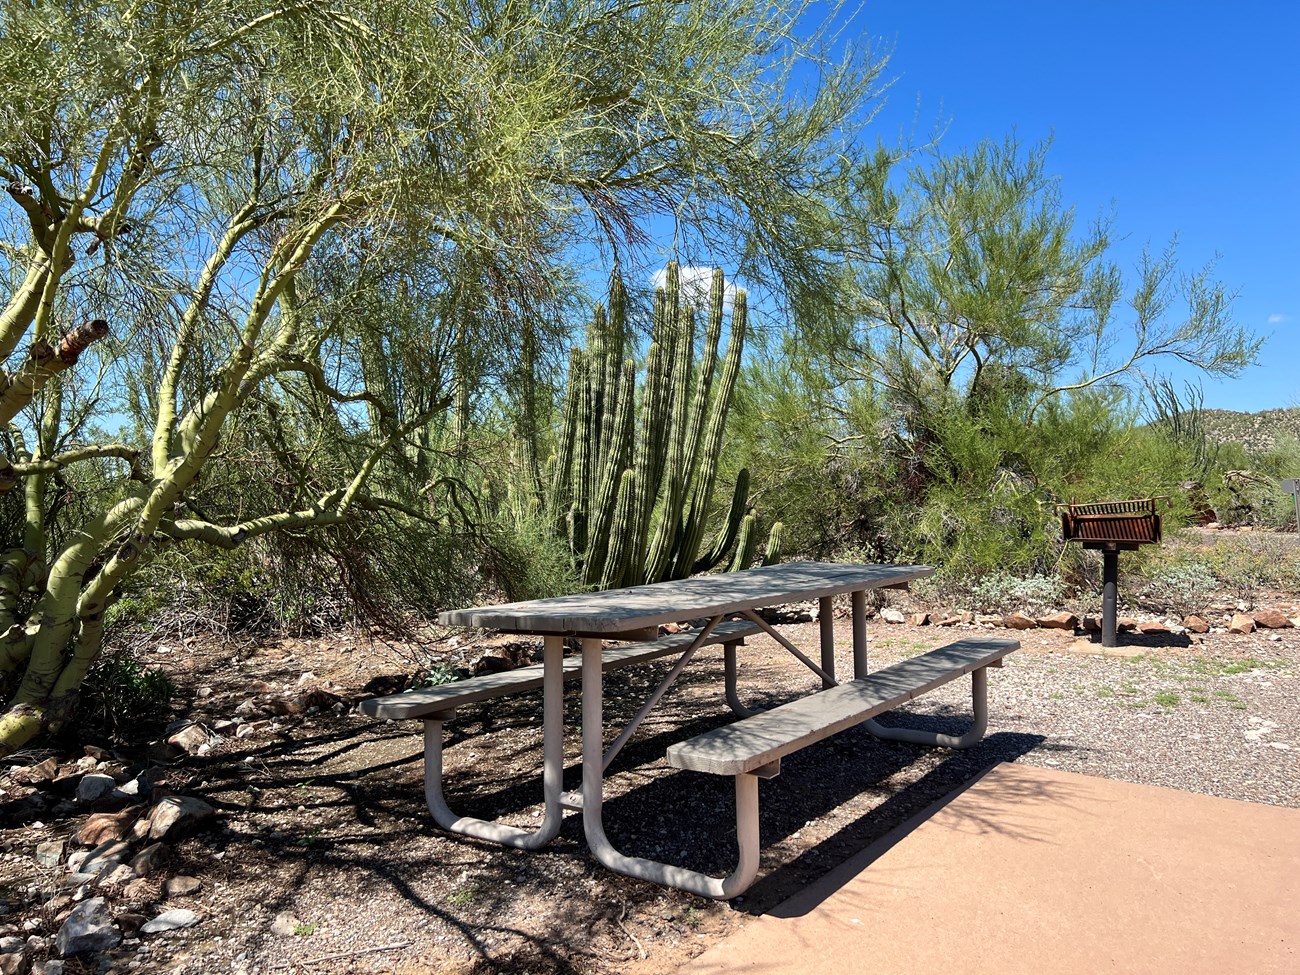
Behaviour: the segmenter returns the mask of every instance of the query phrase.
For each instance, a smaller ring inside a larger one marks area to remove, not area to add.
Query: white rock
[[[287,912],[282,912],[275,917],[270,926],[271,933],[283,937],[293,937],[302,922],[295,916]]]
[[[139,873],[132,867],[126,863],[122,863],[100,874],[99,886],[124,886],[139,877]]]
[[[195,913],[186,909],[173,909],[165,912],[144,924],[139,930],[143,933],[150,934],[186,928],[190,927],[198,923],[199,919]]]
[[[36,859],[42,866],[54,868],[60,863],[64,850],[64,842],[60,840],[49,840],[39,844],[36,849]]]

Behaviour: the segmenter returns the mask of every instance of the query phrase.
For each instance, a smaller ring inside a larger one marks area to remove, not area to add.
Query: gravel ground
[[[227,741],[205,759],[188,759],[173,771],[178,790],[203,796],[220,808],[222,826],[178,845],[170,872],[199,877],[204,891],[184,903],[204,918],[195,928],[128,944],[115,955],[114,971],[170,972],[621,973],[664,975],[724,935],[745,914],[765,911],[899,823],[961,787],[997,761],[1014,761],[1245,800],[1300,807],[1300,630],[1236,637],[1128,638],[1127,656],[1100,656],[1096,646],[1065,632],[1036,630],[1021,636],[1025,647],[991,675],[990,729],[982,744],[960,753],[876,740],[858,728],[787,758],[780,777],[762,784],[764,860],[759,880],[744,897],[723,905],[617,876],[590,860],[575,816],[546,851],[526,854],[449,836],[432,827],[422,801],[420,747],[415,726],[372,722],[352,714],[302,716],[245,739]],[[607,785],[606,828],[622,849],[722,874],[735,854],[731,781],[670,769],[661,761],[666,745],[730,719],[721,699],[721,653],[693,664],[618,760]],[[497,707],[466,707],[449,730],[446,783],[452,805],[466,813],[527,823],[539,816],[540,698],[531,694]],[[334,641],[296,641],[232,667],[227,649],[193,654],[187,685],[212,684],[209,707],[235,709],[253,677],[290,686],[307,669],[354,690],[395,663],[393,657],[362,646],[342,657]],[[766,637],[742,651],[741,693],[750,704],[769,705],[815,689],[818,680]],[[940,689],[885,721],[913,726],[958,731],[970,713],[967,681]],[[869,624],[873,668],[958,638],[963,630]],[[662,664],[622,671],[610,678],[607,711],[629,716],[668,667]],[[14,853],[0,866],[0,883],[47,882],[30,869],[30,847],[61,826],[54,822],[38,835],[25,827],[0,833]],[[577,786],[579,700],[569,694],[566,787]],[[782,627],[801,647],[817,646],[816,623]],[[296,935],[275,935],[269,927],[281,911],[294,915]],[[841,647],[841,677],[852,654]]]

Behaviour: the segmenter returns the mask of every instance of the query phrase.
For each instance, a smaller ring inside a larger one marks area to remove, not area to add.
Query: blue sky
[[[999,0],[866,0],[845,31],[846,38],[870,38],[892,51],[888,75],[894,82],[872,131],[888,141],[903,132],[922,142],[939,123],[946,129],[941,146],[952,150],[1015,132],[1024,145],[1052,137],[1048,167],[1061,177],[1062,199],[1075,206],[1082,221],[1108,211],[1115,215],[1116,259],[1130,269],[1146,243],[1158,252],[1176,233],[1181,264],[1190,271],[1217,257],[1216,276],[1240,293],[1234,306],[1237,321],[1267,340],[1259,363],[1236,380],[1204,381],[1206,406],[1251,411],[1300,404],[1300,4],[1282,0],[1232,4],[1141,0],[1070,3]],[[1171,366],[1164,369],[1180,380],[1196,376]]]

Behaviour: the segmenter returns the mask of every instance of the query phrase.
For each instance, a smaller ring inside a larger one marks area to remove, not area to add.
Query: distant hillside
[[[1202,411],[1203,422],[1208,438],[1219,443],[1241,443],[1249,453],[1259,453],[1272,449],[1280,437],[1287,436],[1300,439],[1300,408],[1293,407],[1268,410],[1256,413],[1245,413],[1225,410],[1207,409]]]

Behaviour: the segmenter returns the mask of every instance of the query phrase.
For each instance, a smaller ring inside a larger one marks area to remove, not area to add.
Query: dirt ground
[[[166,755],[158,748],[117,747],[123,765],[152,768],[151,780],[169,792],[203,798],[218,811],[210,827],[172,845],[165,869],[125,895],[88,886],[61,890],[67,867],[43,867],[33,856],[39,842],[75,835],[91,809],[18,782],[11,767],[0,774],[0,925],[32,941],[37,972],[66,911],[82,896],[106,896],[114,913],[128,915],[126,941],[93,961],[70,960],[63,972],[394,973],[669,973],[727,933],[744,915],[767,910],[871,841],[1001,761],[1015,761],[1280,805],[1300,807],[1300,630],[1289,628],[1243,635],[1125,634],[1120,654],[1103,654],[1094,638],[1046,628],[1018,633],[1024,648],[992,675],[990,732],[981,745],[960,753],[876,740],[857,728],[786,759],[781,776],[762,784],[763,862],[758,882],[743,897],[721,904],[612,874],[588,856],[578,815],[570,814],[559,838],[542,852],[521,852],[451,836],[433,826],[422,801],[419,723],[376,722],[358,715],[355,701],[402,684],[412,669],[413,653],[357,633],[247,645],[163,639],[140,652],[144,662],[166,667],[180,689],[172,713],[193,719],[207,735],[207,755]],[[725,874],[735,857],[731,781],[666,767],[666,746],[731,719],[722,698],[721,651],[694,662],[615,763],[607,783],[606,825],[623,850]],[[540,693],[465,708],[448,727],[445,781],[450,803],[464,813],[526,824],[540,816]],[[760,707],[811,692],[818,679],[764,636],[742,650],[742,697]],[[964,630],[873,621],[868,626],[873,668],[961,637]],[[885,721],[955,731],[970,712],[965,681],[929,696]],[[607,702],[611,738],[668,669],[663,662],[610,675]],[[128,928],[171,907],[194,911],[197,925],[148,936]],[[578,786],[579,698],[567,695],[566,788]],[[782,625],[786,637],[816,651],[816,621]],[[168,897],[161,884],[175,875],[197,878],[197,893]],[[840,670],[851,665],[847,619],[839,620]],[[29,766],[51,754],[35,751],[9,763]]]

